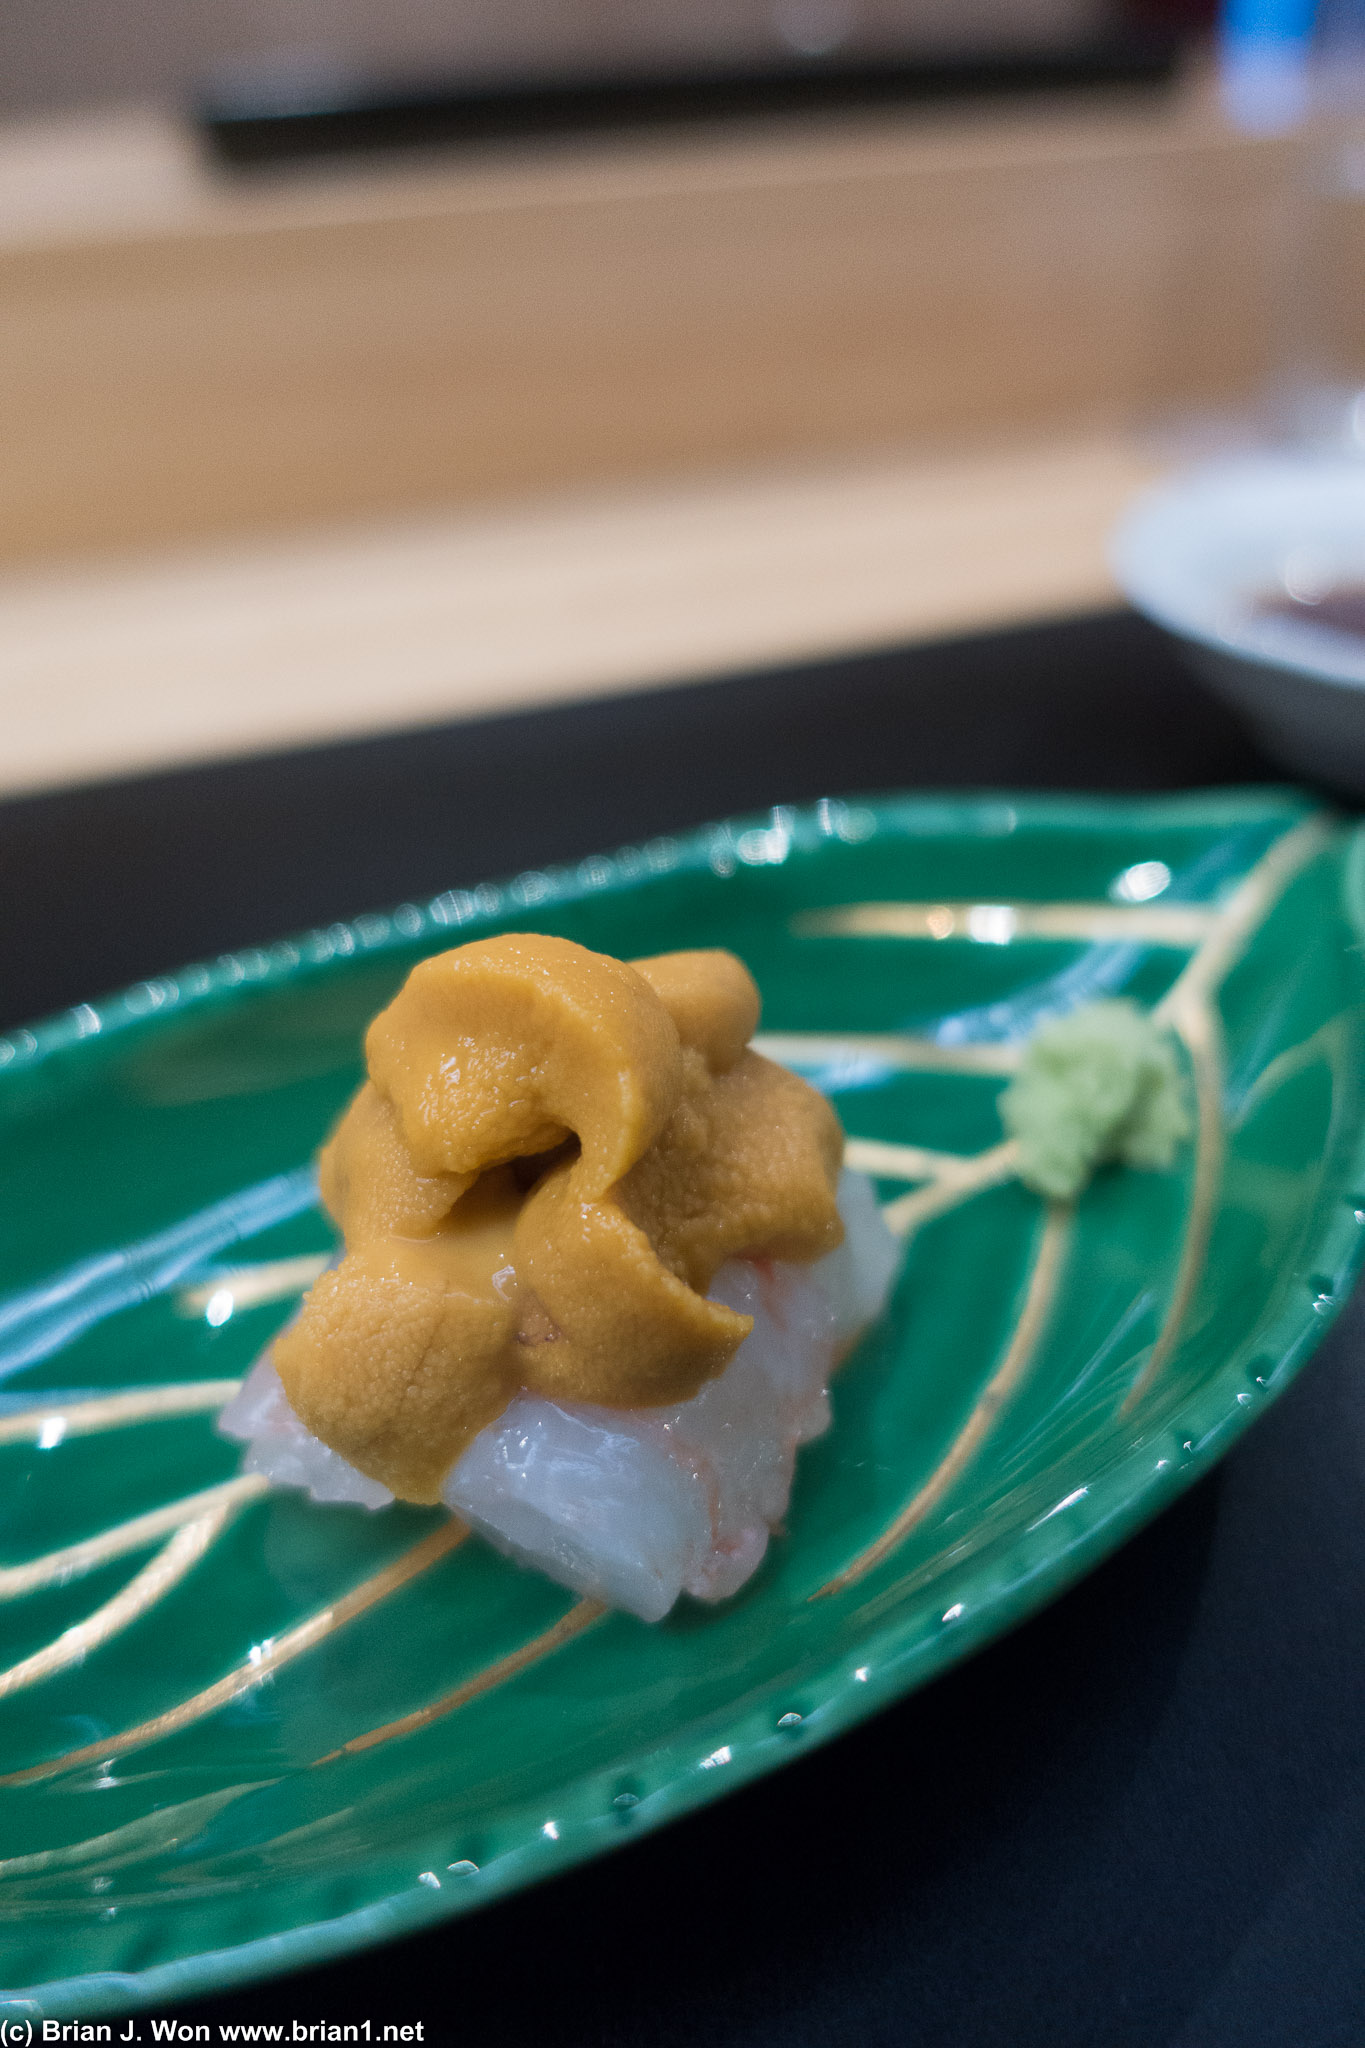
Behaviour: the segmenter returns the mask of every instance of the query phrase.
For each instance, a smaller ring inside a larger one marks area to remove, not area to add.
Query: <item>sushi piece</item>
[[[846,1235],[840,1248],[813,1265],[732,1260],[715,1276],[711,1297],[754,1322],[726,1369],[690,1400],[669,1408],[616,1409],[520,1394],[475,1439],[444,1479],[443,1502],[499,1549],[578,1592],[655,1622],[685,1593],[711,1602],[733,1595],[756,1570],[787,1509],[797,1449],[829,1428],[828,1380],[837,1362],[885,1304],[899,1262],[900,1248],[883,1224],[871,1182],[845,1170],[837,1194]],[[244,1469],[308,1491],[315,1500],[382,1507],[395,1497],[308,1432],[290,1406],[268,1352],[219,1419],[225,1433],[247,1444]]]
[[[424,960],[366,1034],[368,1077],[320,1157],[320,1187],[346,1246],[224,1416],[224,1428],[249,1442],[249,1466],[330,1500],[444,1502],[494,1542],[580,1590],[657,1619],[683,1591],[722,1598],[753,1572],[786,1506],[796,1448],[827,1425],[825,1385],[835,1359],[882,1303],[896,1257],[867,1183],[839,1172],[844,1138],[830,1105],[810,1085],[751,1050],[759,996],[744,966],[729,953],[672,954],[626,964],[559,939],[514,933]]]

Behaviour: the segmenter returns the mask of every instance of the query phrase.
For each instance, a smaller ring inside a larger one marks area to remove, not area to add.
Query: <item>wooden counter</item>
[[[872,463],[787,469],[551,501],[512,510],[393,523],[248,546],[205,548],[128,563],[14,573],[0,580],[0,793],[647,686],[1103,605],[1115,596],[1105,562],[1105,535],[1127,497],[1155,472],[1153,456],[1119,436],[1093,436]]]
[[[1110,599],[1104,538],[1126,497],[1155,470],[1133,423],[1244,392],[1263,364],[1270,240],[1286,166],[1285,146],[1231,135],[1197,79],[1168,95],[1107,95],[1007,111],[898,114],[230,180],[209,173],[178,129],[142,114],[0,132],[0,714],[0,790],[8,792],[587,695],[1082,608]]]
[[[469,503],[773,460],[829,460],[924,439],[1053,431],[1138,418],[1175,400],[1205,402],[1246,388],[1263,364],[1269,237],[1286,149],[1227,131],[1197,79],[1169,93],[1102,93],[1020,108],[885,114],[474,154],[372,168],[228,178],[205,170],[178,129],[149,115],[0,133],[0,561],[288,528],[304,522]]]

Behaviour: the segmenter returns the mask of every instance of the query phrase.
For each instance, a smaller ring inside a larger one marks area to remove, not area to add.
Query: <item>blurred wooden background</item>
[[[865,116],[240,178],[211,174],[170,121],[131,113],[0,129],[0,700],[7,726],[0,787],[17,788],[758,663],[1106,601],[1105,533],[1127,495],[1158,463],[1145,436],[1155,420],[1244,399],[1264,372],[1286,144],[1233,134],[1197,74],[1169,94],[1091,96],[1019,108]]]
[[[1283,176],[1284,144],[1233,135],[1197,84],[1166,99],[840,122],[683,139],[600,142],[435,166],[318,172],[234,185],[202,169],[180,131],[146,117],[0,136],[0,560],[163,542],[781,458],[840,456],[908,441],[1140,421],[1174,405],[1223,401],[1249,389],[1263,368],[1272,219]]]

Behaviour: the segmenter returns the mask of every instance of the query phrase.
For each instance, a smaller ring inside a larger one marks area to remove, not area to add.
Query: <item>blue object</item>
[[[1297,125],[1307,113],[1310,97],[1310,50],[1319,9],[1318,0],[1225,0],[1220,29],[1221,90],[1225,111],[1238,127],[1259,134],[1285,132]]]

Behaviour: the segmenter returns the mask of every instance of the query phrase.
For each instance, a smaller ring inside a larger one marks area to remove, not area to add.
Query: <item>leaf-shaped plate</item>
[[[673,1817],[845,1728],[1032,1611],[1186,1486],[1293,1375],[1349,1283],[1365,1218],[1362,844],[1291,796],[1255,793],[1145,802],[894,798],[772,813],[379,915],[172,974],[0,1042],[0,1938],[6,2018],[111,2012],[293,1967],[465,1910]],[[329,1250],[307,1162],[358,1077],[361,1029],[423,953],[509,926],[556,931],[622,955],[725,944],[747,959],[762,985],[769,1047],[828,1087],[907,1244],[892,1308],[840,1374],[834,1431],[803,1456],[786,1535],[742,1595],[716,1610],[688,1604],[658,1628],[599,1611],[506,1564],[437,1513],[329,1508],[242,1479],[212,1416]],[[1046,1207],[1010,1177],[995,1101],[1037,1018],[1120,990],[1156,1007],[1182,1040],[1198,1134],[1169,1174],[1104,1169],[1074,1208]]]

